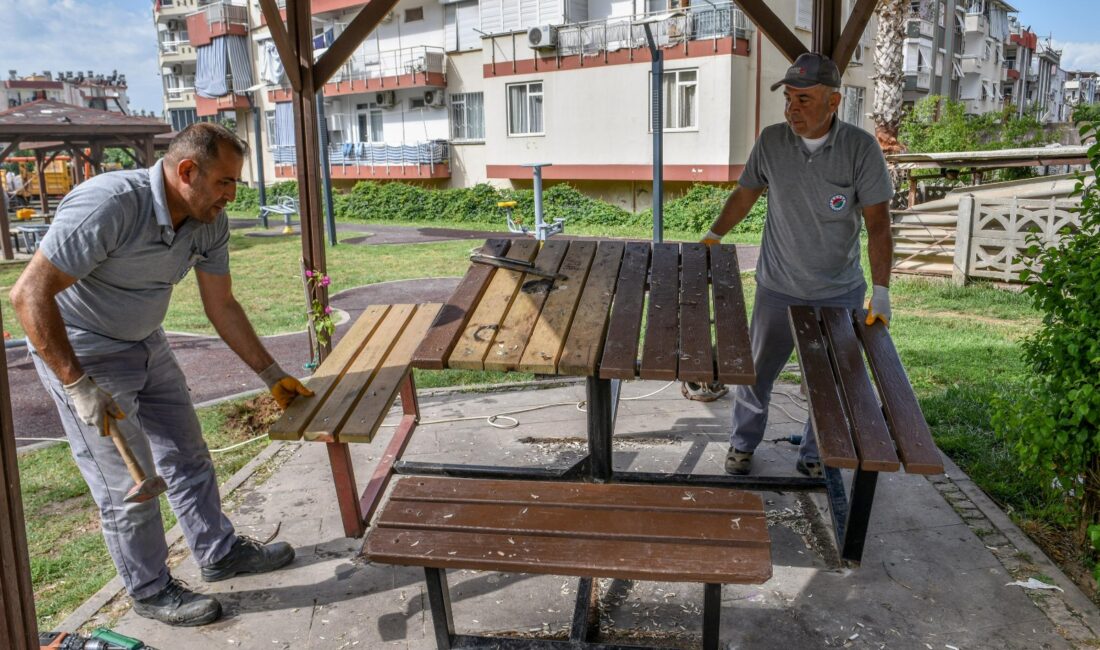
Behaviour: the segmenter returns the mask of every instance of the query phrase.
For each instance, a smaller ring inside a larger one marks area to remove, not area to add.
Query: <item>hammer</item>
[[[142,503],[155,498],[167,490],[166,482],[162,477],[155,475],[151,477],[147,477],[114,420],[111,416],[105,416],[106,424],[106,429],[123,459],[135,484],[127,493],[123,500],[127,503]]]

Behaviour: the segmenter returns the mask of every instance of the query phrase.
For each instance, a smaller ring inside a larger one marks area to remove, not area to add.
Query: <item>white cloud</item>
[[[1100,42],[1060,42],[1056,40],[1052,43],[1056,49],[1062,49],[1061,67],[1068,70],[1100,72]]]
[[[148,0],[125,0],[121,2],[108,2],[101,0],[0,0],[0,74],[6,79],[8,69],[15,69],[22,75],[43,71],[92,70],[97,74],[109,74],[114,70],[126,75],[131,106],[135,110],[150,110],[160,114],[163,109],[160,78],[158,74],[155,26],[152,21],[152,3]]]

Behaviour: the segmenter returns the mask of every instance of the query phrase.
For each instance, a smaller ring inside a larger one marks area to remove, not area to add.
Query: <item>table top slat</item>
[[[679,355],[679,282],[680,246],[673,243],[653,244],[652,261],[650,267],[650,287],[643,350],[638,376],[644,379],[673,380],[677,379],[677,363]]]
[[[680,315],[679,324],[680,336],[677,378],[683,381],[706,383],[715,382],[715,367],[712,343],[708,278],[708,263],[707,246],[699,243],[686,243],[681,246],[681,268]]]
[[[400,338],[387,355],[375,374],[364,396],[354,407],[342,428],[337,433],[337,442],[371,442],[398,393],[402,381],[410,370],[410,358],[443,305],[436,303],[415,305],[415,312],[400,334]]]
[[[710,247],[710,264],[714,306],[715,328],[715,351],[717,359],[717,380],[728,384],[753,384],[756,379],[749,334],[746,308],[735,246],[718,244]]]
[[[349,365],[345,374],[330,392],[318,411],[308,423],[303,433],[304,440],[335,441],[336,434],[347,419],[351,410],[370,384],[380,363],[390,351],[415,309],[415,305],[395,305],[390,308],[381,324],[375,330],[369,342]]]
[[[269,429],[269,438],[283,440],[299,440],[306,426],[314,416],[328,397],[333,388],[344,375],[349,364],[360,352],[383,319],[390,307],[389,305],[371,305],[365,309],[363,313],[337,343],[333,350],[304,384],[315,393],[310,397],[299,397],[294,400],[276,422]]]
[[[625,247],[625,243],[618,241],[602,241],[599,245],[568,337],[558,364],[558,373],[579,376],[591,376],[596,374],[597,364],[602,352],[610,314],[609,310],[615,293],[615,286]]]
[[[847,310],[839,308],[821,308],[820,312],[824,331],[830,347],[836,370],[836,375],[852,429],[852,438],[858,450],[861,468],[867,471],[895,472],[901,467],[881,409],[868,376],[861,349],[852,324],[851,314]]]
[[[879,323],[869,326],[864,323],[864,312],[858,309],[855,313],[856,330],[861,339],[883,403],[883,408],[901,460],[907,472],[921,474],[942,474],[944,470],[943,460],[933,438],[887,328]]]
[[[570,242],[569,249],[559,269],[564,278],[555,282],[541,312],[517,370],[542,374],[555,374],[562,348],[569,332],[597,245],[594,241],[574,241]]]
[[[600,369],[600,378],[633,379],[636,375],[640,330],[645,301],[645,294],[650,255],[650,244],[639,242],[627,243],[616,286]]]
[[[555,281],[551,279],[528,274],[522,278],[519,291],[495,335],[494,342],[484,360],[484,370],[513,371],[519,364],[532,334],[540,313]],[[549,273],[557,272],[568,249],[568,240],[552,239],[543,243],[535,260],[535,266],[538,270]]]
[[[518,271],[503,269],[498,269],[484,294],[476,306],[447,360],[447,367],[454,369],[479,370],[483,369],[485,356],[493,345],[500,323],[515,299],[525,274]],[[538,241],[530,239],[514,241],[505,257],[509,259],[525,262],[532,262],[539,250]]]
[[[471,264],[462,280],[448,301],[439,312],[434,323],[413,357],[413,365],[418,368],[431,369],[444,369],[446,360],[457,342],[474,307],[481,298],[495,270],[493,267],[482,264]],[[506,239],[489,239],[480,249],[481,253],[494,256],[504,256],[512,240]]]
[[[797,352],[808,394],[811,418],[818,442],[820,457],[826,466],[850,469],[858,468],[858,460],[833,374],[823,333],[813,307],[803,306],[790,306],[788,313]]]

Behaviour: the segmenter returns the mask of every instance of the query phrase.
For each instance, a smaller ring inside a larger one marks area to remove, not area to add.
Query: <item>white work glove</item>
[[[273,363],[258,374],[268,387],[281,410],[285,410],[297,396],[313,396],[313,392],[302,384],[299,380],[284,371],[277,362]]]
[[[101,435],[108,436],[107,418],[122,419],[126,416],[109,393],[99,387],[89,375],[84,374],[76,381],[64,386],[81,421],[88,425],[99,427]]]
[[[872,296],[868,304],[866,321],[866,325],[870,325],[874,324],[875,320],[880,320],[888,327],[891,317],[891,311],[889,293],[888,287],[877,285],[873,285]]]
[[[703,237],[700,242],[708,246],[715,244],[719,244],[721,242],[722,236],[717,234],[712,230],[709,230]]]

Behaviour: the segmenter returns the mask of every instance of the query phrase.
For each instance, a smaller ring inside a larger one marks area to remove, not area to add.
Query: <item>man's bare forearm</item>
[[[890,216],[887,203],[874,206],[870,206],[864,209],[864,215],[868,233],[868,255],[871,269],[872,283],[880,286],[889,287],[890,277],[893,260],[893,242]]]
[[[34,293],[27,294],[12,291],[13,308],[37,354],[64,384],[69,384],[78,380],[84,373],[68,338],[60,312],[53,297]]]
[[[763,192],[763,188],[757,189],[750,189],[738,186],[729,196],[721,211],[719,216],[711,226],[711,231],[720,236],[724,236],[745,218],[751,210],[756,201]]]

